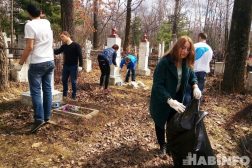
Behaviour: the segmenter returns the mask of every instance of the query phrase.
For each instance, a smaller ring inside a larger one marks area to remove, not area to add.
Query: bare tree
[[[97,49],[99,47],[99,43],[98,30],[99,32],[98,25],[99,27],[98,18],[98,8],[99,4],[98,0],[94,0],[93,3],[93,9],[94,7],[93,16],[93,24],[94,28],[93,39],[93,45],[94,49]]]
[[[249,33],[250,31],[252,15],[252,0],[235,0],[233,10],[231,28],[229,38],[227,51],[226,56],[225,70],[224,73],[222,86],[222,90],[230,93],[231,92],[243,92],[244,90],[244,81],[245,63],[248,52]]]
[[[3,31],[2,22],[3,21],[8,18],[5,17],[6,13],[6,9],[8,8],[5,8],[8,3],[8,1],[2,1],[0,7],[0,91],[1,91],[5,90],[8,86],[8,60],[6,51],[7,45],[6,47],[5,43],[2,31]]]
[[[229,31],[229,23],[228,25],[229,21],[228,23],[229,19],[229,0],[226,0],[226,14],[225,18],[226,16],[225,21],[225,36],[224,34],[225,37],[224,42],[225,46],[224,44],[225,49],[225,53],[227,49],[228,39],[229,33],[228,35]]]
[[[131,21],[131,9],[132,11],[131,6],[132,0],[127,0],[127,7],[126,18],[126,22],[125,35],[125,39],[123,47],[123,50],[126,51],[129,45],[129,41],[130,37],[129,38],[130,33]]]
[[[74,37],[74,21],[73,23],[74,19],[74,7],[73,0],[60,0],[61,8],[61,12],[62,26],[62,30],[64,31],[68,31],[72,37],[73,39]]]
[[[0,28],[0,91],[1,91],[5,90],[8,86],[8,61],[6,51],[6,47],[4,42],[4,38],[1,30],[1,26]]]
[[[173,20],[172,33],[175,38],[177,35],[177,30],[178,32],[177,27],[177,26],[179,19],[179,6],[180,0],[175,0],[175,6]]]

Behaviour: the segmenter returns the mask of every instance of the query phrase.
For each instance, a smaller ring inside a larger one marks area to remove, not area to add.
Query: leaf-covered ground
[[[114,167],[172,167],[172,160],[170,157],[164,158],[159,158],[158,153],[153,123],[148,111],[150,92],[152,81],[152,77],[136,77],[150,88],[148,90],[138,89],[131,89],[124,86],[111,86],[111,93],[105,95],[100,91],[98,86],[99,72],[96,66],[92,73],[80,73],[78,80],[78,97],[75,102],[70,99],[66,100],[66,103],[97,109],[100,111],[98,115],[90,120],[65,116],[53,115],[52,120],[55,124],[48,124],[43,127],[35,134],[28,134],[27,131],[33,120],[33,113],[32,108],[21,104],[20,93],[27,90],[27,84],[15,83],[10,83],[10,88],[5,91],[0,93],[0,167],[6,168],[13,167],[18,167],[22,168],[27,167],[35,168],[40,167],[50,167],[54,168],[61,167],[95,167],[100,168],[105,167],[109,168]],[[205,120],[205,122],[212,146],[216,154],[222,154],[228,156],[241,156],[246,155],[252,157],[252,130],[251,126],[252,120],[252,94],[240,95],[235,94],[231,95],[221,94],[219,91],[219,80],[215,77],[208,77],[207,85],[203,103],[201,109],[210,113]],[[61,84],[57,84],[56,89],[62,90]],[[235,167],[242,167],[238,165]]]

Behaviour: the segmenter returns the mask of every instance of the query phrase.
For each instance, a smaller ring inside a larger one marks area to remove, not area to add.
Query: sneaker
[[[31,128],[30,132],[33,133],[35,133],[39,128],[43,126],[45,122],[41,121],[38,121],[34,122],[34,123]]]

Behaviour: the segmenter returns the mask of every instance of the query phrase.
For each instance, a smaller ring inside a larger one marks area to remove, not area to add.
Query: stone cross
[[[161,50],[161,55],[164,56],[165,47],[165,43],[166,42],[162,41]]]
[[[158,56],[159,60],[163,55],[162,54],[162,50],[161,52],[162,48],[162,45],[160,43],[158,46]]]
[[[148,67],[148,62],[149,52],[150,54],[149,49],[149,42],[147,38],[147,35],[145,34],[141,42],[140,41],[139,51],[139,55],[138,66],[137,73],[138,75],[149,76],[150,74],[150,69]]]
[[[91,50],[92,48],[92,44],[90,40],[86,40],[84,47],[84,51],[86,56],[84,60],[84,68],[85,72],[91,72],[92,70],[92,61],[90,57]]]

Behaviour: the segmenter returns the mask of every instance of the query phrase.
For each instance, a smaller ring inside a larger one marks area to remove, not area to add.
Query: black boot
[[[160,144],[160,154],[162,155],[166,155],[167,153],[167,149],[166,144],[162,144],[161,146]]]
[[[169,143],[167,143],[166,146],[166,152],[170,157],[171,155],[171,148]]]

